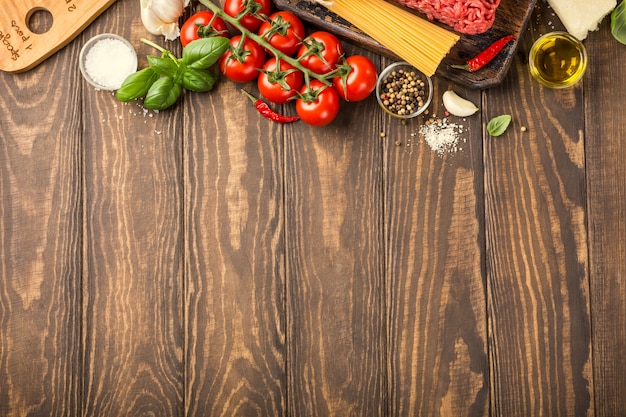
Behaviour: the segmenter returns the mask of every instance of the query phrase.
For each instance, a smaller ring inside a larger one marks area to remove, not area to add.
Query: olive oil
[[[539,38],[532,46],[529,56],[529,66],[531,75],[542,84],[551,88],[563,88],[571,86],[578,82],[585,72],[587,64],[587,54],[584,45],[577,39],[566,32],[551,32]]]

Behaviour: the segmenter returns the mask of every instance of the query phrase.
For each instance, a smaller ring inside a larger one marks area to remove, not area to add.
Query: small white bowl
[[[79,57],[79,67],[82,74],[86,81],[97,89],[106,90],[118,90],[125,78],[137,70],[137,54],[132,44],[124,38],[118,35],[110,33],[104,33],[95,36],[88,40],[82,48]],[[99,43],[103,41],[108,43]]]
[[[433,94],[433,84],[431,78],[423,73],[407,62],[401,61],[392,64],[388,66],[380,73],[376,88],[376,97],[379,104],[382,109],[389,114],[397,118],[406,119],[413,118],[423,113],[429,107]],[[393,76],[394,72],[397,74],[400,71],[411,73],[413,78],[424,84],[419,88],[424,94],[421,96],[422,102],[420,106],[412,108],[409,112],[403,113],[401,112],[406,109],[400,110],[392,108],[388,103],[388,92],[384,90],[389,77]]]

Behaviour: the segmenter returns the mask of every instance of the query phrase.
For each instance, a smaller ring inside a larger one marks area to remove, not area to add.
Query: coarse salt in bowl
[[[403,119],[409,119],[417,116],[423,113],[428,107],[432,99],[433,91],[433,84],[431,78],[423,73],[407,62],[401,61],[392,64],[388,66],[380,73],[376,88],[376,97],[379,104],[382,109],[389,114],[395,117]]]
[[[115,90],[119,89],[126,77],[137,70],[137,56],[134,47],[124,38],[118,35],[110,33],[106,33],[95,36],[87,41],[81,50],[79,58],[79,66],[82,74],[86,81],[97,89],[106,90]]]

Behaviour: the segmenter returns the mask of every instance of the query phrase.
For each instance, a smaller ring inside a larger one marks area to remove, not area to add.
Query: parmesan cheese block
[[[589,31],[596,30],[603,18],[613,10],[616,6],[618,0],[548,0],[548,2],[555,12],[569,33],[580,40],[585,39]]]

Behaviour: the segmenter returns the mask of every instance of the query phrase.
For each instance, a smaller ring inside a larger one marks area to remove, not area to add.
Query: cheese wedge
[[[585,39],[589,31],[593,31],[597,29],[600,23],[606,15],[610,13],[616,6],[618,0],[548,0],[548,2],[555,12],[569,33],[580,40]]]

